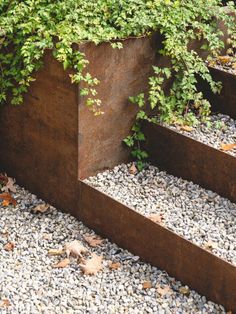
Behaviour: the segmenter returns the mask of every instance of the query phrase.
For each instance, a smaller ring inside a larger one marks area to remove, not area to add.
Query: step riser
[[[223,87],[220,94],[213,94],[207,84],[202,82],[200,88],[203,91],[206,98],[209,99],[212,106],[212,111],[218,111],[220,112],[228,115],[235,119],[236,119],[236,94],[235,90],[236,86],[236,75],[231,74],[217,69],[211,68],[209,68],[212,76],[215,81],[221,81],[223,85]]]
[[[88,185],[80,181],[80,196],[81,208],[78,214],[78,218],[85,222],[89,227],[121,246],[129,250],[151,264],[165,270],[172,276],[180,280],[213,301],[224,305],[227,309],[236,312],[236,295],[235,291],[236,273],[236,267],[205,250],[195,245],[158,224],[155,223],[128,207]]]
[[[175,176],[191,181],[205,188],[216,192],[220,195],[229,199],[234,202],[236,202],[236,158],[228,154],[206,145],[200,142],[162,126],[145,123],[144,128],[144,132],[147,139],[145,147],[149,153],[150,159],[153,164]]]

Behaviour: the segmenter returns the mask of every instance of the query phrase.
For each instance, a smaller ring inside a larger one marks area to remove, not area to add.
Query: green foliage
[[[191,124],[196,123],[197,119],[206,119],[210,112],[210,104],[197,89],[197,76],[207,81],[214,92],[219,92],[220,84],[213,81],[206,65],[199,53],[191,49],[191,42],[196,41],[202,43],[201,49],[209,52],[211,58],[216,56],[224,46],[216,19],[224,21],[229,30],[229,36],[235,43],[236,33],[236,28],[233,17],[227,14],[222,8],[221,0],[92,0],[88,1],[80,0],[0,0],[0,104],[9,100],[14,106],[22,103],[24,94],[35,77],[35,73],[43,64],[42,60],[46,51],[50,49],[56,59],[62,63],[65,70],[69,70],[72,83],[84,82],[86,87],[81,90],[81,95],[86,97],[88,107],[96,114],[101,114],[101,102],[96,97],[96,87],[100,82],[86,71],[87,62],[85,54],[79,51],[78,44],[88,41],[98,44],[105,41],[110,42],[113,48],[122,49],[122,43],[125,38],[144,36],[158,30],[163,36],[162,48],[159,52],[168,58],[169,67],[153,67],[153,74],[149,80],[149,91],[130,98],[131,102],[137,103],[140,109],[136,120],[150,119],[146,113],[152,111],[151,121],[157,121],[153,116],[157,116],[159,120],[171,123],[184,123]],[[133,131],[133,135],[129,136],[125,141],[128,146],[134,147],[134,155],[139,161],[147,156],[138,146],[144,139],[141,131]],[[163,88],[166,82],[170,82],[168,90]],[[231,2],[229,10],[236,10]]]

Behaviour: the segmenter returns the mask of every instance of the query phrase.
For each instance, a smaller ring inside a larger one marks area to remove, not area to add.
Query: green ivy
[[[228,34],[232,44],[235,45],[236,27],[234,18],[223,8],[220,0],[86,0],[0,0],[0,104],[9,101],[15,106],[23,102],[23,96],[27,91],[31,82],[35,80],[35,74],[42,65],[42,59],[45,53],[49,49],[53,52],[53,56],[63,64],[64,69],[71,69],[71,83],[85,82],[86,87],[81,90],[81,95],[86,97],[88,107],[96,114],[102,114],[101,102],[97,97],[96,87],[100,82],[89,74],[86,69],[88,62],[85,55],[78,50],[78,44],[88,41],[98,44],[105,41],[110,42],[114,49],[122,49],[123,40],[130,37],[137,37],[149,35],[154,31],[158,31],[163,35],[162,49],[158,52],[169,59],[169,67],[153,67],[153,74],[149,79],[149,91],[130,98],[130,102],[137,103],[140,109],[132,134],[125,141],[127,145],[134,148],[133,154],[140,161],[148,155],[140,149],[140,141],[145,140],[139,125],[141,120],[157,121],[164,121],[168,123],[177,123],[194,124],[200,119],[206,119],[210,112],[210,104],[197,89],[197,77],[200,77],[209,83],[214,92],[220,92],[220,84],[213,81],[206,65],[200,54],[190,48],[193,41],[203,42],[201,49],[209,53],[209,58],[217,56],[224,46],[222,39],[222,33],[217,26],[217,20],[223,20],[228,28]],[[234,3],[228,3],[229,10],[235,12]],[[167,81],[171,82],[168,90],[163,88]],[[146,114],[152,110],[151,118]]]

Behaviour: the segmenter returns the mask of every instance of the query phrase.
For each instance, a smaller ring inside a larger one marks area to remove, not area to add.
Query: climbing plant
[[[207,81],[213,92],[219,92],[221,84],[213,81],[206,65],[199,52],[191,49],[191,44],[194,40],[202,44],[200,50],[208,52],[210,58],[218,55],[224,45],[221,34],[216,21],[223,20],[228,29],[229,43],[235,45],[236,29],[234,17],[227,12],[235,10],[233,2],[229,2],[227,11],[220,0],[94,0],[87,1],[81,0],[0,0],[0,104],[9,101],[14,105],[20,104],[31,82],[35,80],[35,74],[42,65],[42,57],[49,48],[52,52],[54,57],[63,64],[64,69],[74,70],[70,74],[72,83],[84,82],[86,87],[81,90],[81,95],[85,97],[88,107],[96,114],[102,114],[101,103],[97,96],[96,87],[99,82],[97,78],[91,76],[86,69],[88,62],[85,55],[78,48],[78,44],[88,41],[98,44],[105,41],[110,42],[114,49],[122,49],[123,40],[130,37],[148,36],[156,30],[162,34],[163,41],[159,53],[167,58],[169,66],[163,67],[153,66],[153,74],[149,79],[149,90],[136,95],[131,95],[130,101],[137,104],[140,109],[137,115],[137,121],[133,127],[133,134],[127,137],[125,141],[127,145],[134,148],[133,155],[140,161],[148,155],[139,148],[139,142],[145,139],[140,127],[139,122],[144,119],[154,122],[160,120],[169,123],[177,123],[194,124],[200,119],[206,119],[210,112],[210,104],[197,89],[197,76]],[[169,88],[163,88],[167,81]],[[151,116],[147,114],[151,110]]]

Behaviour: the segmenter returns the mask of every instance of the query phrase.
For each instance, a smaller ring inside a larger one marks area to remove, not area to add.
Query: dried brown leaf
[[[70,260],[67,258],[66,258],[62,260],[61,261],[54,265],[53,264],[53,268],[65,268],[66,267],[70,264]]]
[[[152,288],[152,283],[150,281],[146,281],[144,282],[143,283],[143,289],[148,289]]]
[[[41,204],[32,209],[33,212],[36,213],[45,213],[50,207],[50,205],[48,204]]]
[[[211,251],[217,248],[218,246],[218,244],[212,241],[209,241],[205,243],[203,247],[207,250]]]
[[[42,237],[44,240],[52,240],[52,234],[44,233]]]
[[[103,257],[101,256],[99,256],[94,253],[92,253],[92,257],[91,258],[86,260],[82,263],[79,264],[82,270],[85,275],[95,275],[100,271],[102,270],[102,263]]]
[[[153,222],[162,224],[164,219],[163,215],[161,214],[152,214],[147,217],[148,218],[153,221]]]
[[[2,230],[1,233],[2,236],[6,238],[10,235],[9,234],[7,230]]]
[[[4,174],[0,173],[0,184],[2,185],[6,185],[8,180],[8,178],[6,174]]]
[[[226,55],[227,56],[219,56],[218,55],[217,60],[223,65],[230,62],[232,58],[231,57]]]
[[[166,285],[162,287],[161,286],[157,287],[157,293],[161,296],[163,297],[164,296],[168,294],[172,294],[173,292],[173,290],[167,285]]]
[[[187,286],[183,286],[179,288],[179,292],[184,295],[187,296],[189,296],[190,292],[190,290]]]
[[[75,257],[82,257],[82,254],[84,254],[88,253],[88,249],[83,246],[78,240],[75,240],[71,242],[66,244],[65,246],[65,250],[68,258],[71,255]]]
[[[122,265],[118,262],[110,262],[109,264],[109,268],[112,270],[116,270],[120,268],[121,266]]]
[[[192,132],[193,130],[193,128],[187,125],[182,125],[180,128],[180,130],[188,132]]]
[[[134,163],[133,163],[129,169],[129,173],[134,175],[137,174],[138,170]]]
[[[221,150],[225,151],[229,151],[234,149],[235,147],[236,149],[236,143],[231,143],[229,144],[221,144]]]
[[[2,308],[7,308],[11,306],[11,304],[9,300],[7,299],[2,299],[0,306]]]
[[[4,250],[8,251],[12,251],[15,247],[15,244],[13,242],[9,242],[4,246]]]
[[[11,192],[16,193],[16,189],[14,185],[15,184],[15,180],[9,177],[7,177],[7,180],[6,184],[2,189],[2,191],[7,192]]]
[[[48,251],[48,255],[52,256],[56,256],[61,255],[65,253],[65,250],[61,249],[51,249]]]
[[[4,192],[6,193],[1,193],[0,195],[0,199],[4,200],[2,202],[2,206],[9,206],[11,204],[15,206],[16,206],[17,202],[16,201],[10,194],[11,193]]]
[[[96,235],[92,235],[86,234],[84,236],[85,241],[92,247],[94,247],[98,246],[102,244],[104,240],[100,237]]]

